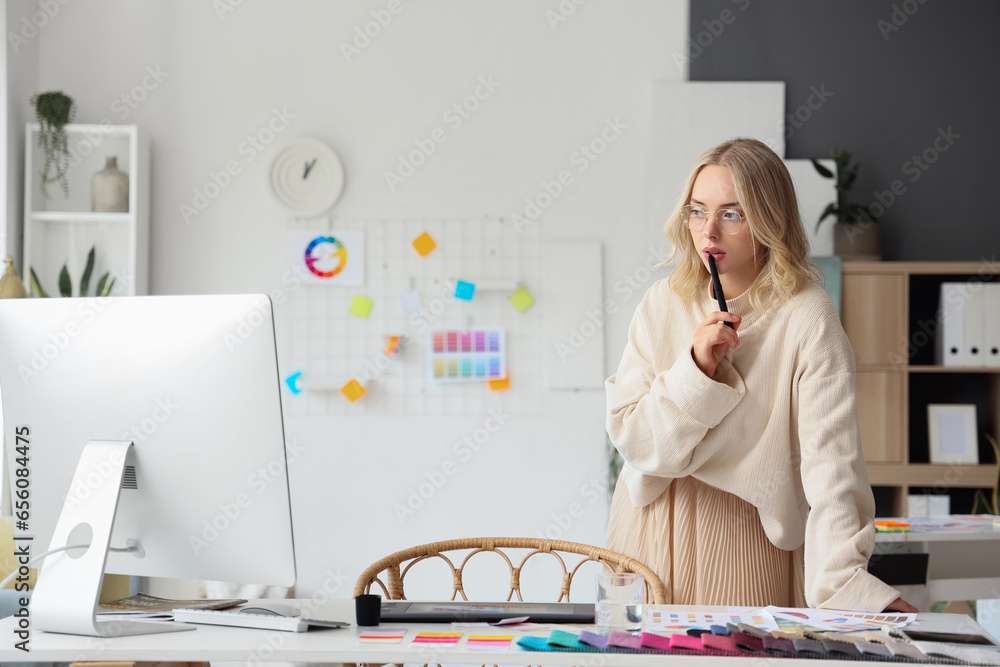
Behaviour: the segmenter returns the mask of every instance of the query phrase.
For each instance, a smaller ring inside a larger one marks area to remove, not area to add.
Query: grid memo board
[[[288,307],[283,309],[286,335],[282,336],[282,376],[301,371],[304,379],[326,378],[330,386],[291,395],[286,388],[286,410],[298,415],[380,414],[458,415],[480,413],[499,404],[510,414],[539,414],[544,382],[541,343],[543,337],[539,230],[537,224],[520,228],[499,216],[463,219],[383,219],[339,218],[298,222],[289,230],[327,228],[331,231],[360,231],[365,236],[365,278],[362,287],[304,284],[289,293]],[[433,383],[427,378],[432,331],[449,329],[466,330],[481,327],[501,327],[505,330],[510,389],[493,393],[486,382]],[[507,300],[514,289],[479,289],[490,282],[522,285],[535,296],[536,302],[522,314]],[[366,385],[367,393],[352,404],[338,389],[354,376]],[[360,294],[374,301],[368,318],[360,318],[348,312],[353,298]],[[458,279],[478,284],[471,303],[454,298],[454,284]],[[411,242],[426,231],[438,246],[424,258],[417,253]],[[421,311],[405,311],[399,296],[414,290],[420,293]],[[383,353],[389,335],[407,336],[397,356],[389,357]]]

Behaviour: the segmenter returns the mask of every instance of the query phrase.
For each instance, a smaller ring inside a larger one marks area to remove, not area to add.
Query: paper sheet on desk
[[[646,632],[658,632],[686,630],[692,628],[708,629],[712,625],[719,625],[724,626],[728,623],[736,624],[743,623],[768,631],[777,630],[778,626],[771,614],[762,608],[730,607],[725,612],[670,611],[655,609],[648,610],[646,616]]]
[[[886,626],[897,628],[909,625],[916,620],[916,614],[891,613],[871,613],[800,608],[783,608],[770,606],[766,608],[779,622],[786,621],[799,625],[835,632],[852,632],[866,630],[876,630]]]

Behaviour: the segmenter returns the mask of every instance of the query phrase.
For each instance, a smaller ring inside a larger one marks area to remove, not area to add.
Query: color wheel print
[[[309,243],[305,250],[304,259],[306,265],[310,272],[321,278],[331,278],[337,276],[347,265],[347,250],[342,243],[332,236],[318,236]]]

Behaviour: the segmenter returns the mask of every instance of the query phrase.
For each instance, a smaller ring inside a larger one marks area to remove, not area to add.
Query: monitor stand
[[[50,549],[76,544],[89,544],[89,548],[65,551],[47,556],[41,569],[30,604],[34,629],[50,632],[79,635],[109,637],[193,630],[192,626],[169,622],[109,620],[99,621],[96,614],[111,535],[126,463],[132,447],[130,441],[89,441],[83,450],[62,511],[54,532]]]

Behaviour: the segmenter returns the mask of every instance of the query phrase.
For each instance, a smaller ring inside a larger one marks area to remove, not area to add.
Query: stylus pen
[[[728,312],[725,298],[716,266],[714,258],[711,254],[708,254],[708,263],[715,293],[717,298],[720,311],[724,312]],[[733,328],[733,324],[729,321],[724,322],[726,326]]]

